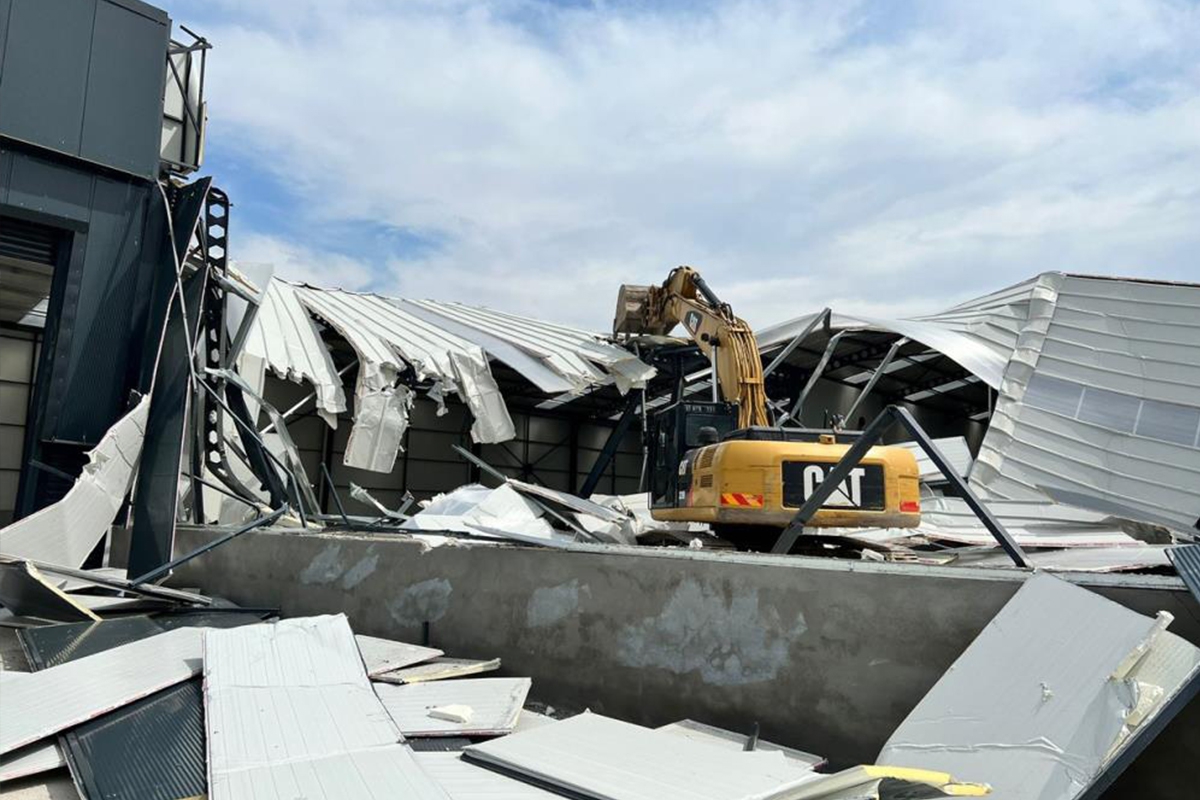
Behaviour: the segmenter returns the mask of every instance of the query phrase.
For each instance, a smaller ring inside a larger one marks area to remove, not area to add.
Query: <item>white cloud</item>
[[[238,237],[235,260],[243,271],[247,271],[246,265],[253,265],[254,274],[273,274],[291,280],[329,287],[338,287],[350,290],[366,289],[373,281],[374,274],[371,266],[356,259],[342,255],[312,249],[294,241],[257,233],[247,233]],[[271,270],[265,270],[257,265],[269,266]]]
[[[691,263],[752,322],[764,324],[833,303],[890,312],[932,309],[1051,268],[1198,279],[1200,142],[1200,25],[1195,5],[1167,0],[923,4],[902,12],[895,3],[723,2],[696,9],[647,11],[630,3],[566,9],[531,2],[360,4],[308,0],[234,7],[201,27],[216,46],[209,62],[210,132],[272,170],[302,198],[294,211],[307,229],[366,219],[434,236],[442,245],[436,252],[369,265],[272,239],[281,273],[308,280],[474,302],[602,328],[609,326],[617,284],[658,282],[677,263]],[[245,260],[268,239],[242,236],[230,248]]]

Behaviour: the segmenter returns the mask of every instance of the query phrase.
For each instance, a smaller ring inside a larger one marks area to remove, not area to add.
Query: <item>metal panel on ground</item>
[[[61,747],[82,797],[109,800],[172,800],[203,795],[207,790],[204,753],[205,743],[201,678],[197,676],[73,728],[60,736]],[[235,610],[222,610],[111,619],[98,623],[46,626],[22,631],[20,637],[35,669],[58,665],[179,627],[229,627],[260,622],[260,613]],[[157,765],[153,770],[144,769],[147,762]]]
[[[342,798],[446,798],[443,792],[424,774],[400,739],[400,733],[372,690],[348,622],[342,615],[293,619],[224,631],[210,631],[205,638],[204,690],[210,798]]]
[[[0,754],[10,752],[185,680],[199,672],[202,658],[200,630],[179,629],[32,674],[5,693],[5,712],[0,715]]]
[[[1176,570],[1198,602],[1200,602],[1200,545],[1188,545],[1168,549],[1168,556]]]
[[[414,756],[420,766],[436,781],[452,800],[554,800],[561,795],[463,760],[457,752],[417,752]]]
[[[779,788],[806,774],[792,765],[778,752],[738,752],[585,712],[568,720],[471,746],[462,752],[465,759],[577,796],[617,800],[657,800],[668,797],[696,800],[732,800]]]
[[[428,662],[379,674],[372,677],[374,681],[399,684],[416,683],[468,676],[496,670],[500,667],[501,659],[481,660],[450,658],[434,658]]]
[[[879,763],[942,770],[990,782],[999,797],[1052,797],[1064,800],[1080,795],[1127,748],[1138,743],[1182,687],[1195,683],[1200,667],[1200,650],[1164,630],[1171,615],[1150,619],[1088,591],[1044,574],[1029,579],[892,734],[879,756]]]
[[[530,678],[477,678],[448,681],[421,682],[405,685],[382,683],[376,685],[376,693],[405,737],[502,735],[513,732],[531,686]],[[430,711],[449,706],[466,707],[465,720],[460,721],[432,716]]]
[[[59,621],[100,620],[97,615],[49,582],[43,577],[36,567],[23,561],[0,561],[0,604],[16,615]]]

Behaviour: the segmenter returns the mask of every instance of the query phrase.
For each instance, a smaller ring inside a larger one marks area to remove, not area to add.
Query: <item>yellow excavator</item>
[[[672,271],[662,286],[620,286],[613,334],[660,347],[671,340],[664,338],[680,323],[690,339],[710,361],[716,391],[711,401],[691,399],[685,393],[679,379],[670,403],[646,418],[651,514],[657,520],[709,523],[717,534],[746,549],[769,548],[854,442],[856,432],[770,426],[760,353],[752,329],[721,301],[693,268],[681,265]],[[807,523],[807,527],[914,527],[920,523],[919,472],[914,454],[904,447],[873,446]]]

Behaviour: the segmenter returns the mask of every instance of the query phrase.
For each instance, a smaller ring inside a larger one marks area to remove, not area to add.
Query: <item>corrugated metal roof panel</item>
[[[446,797],[413,762],[410,750],[399,743],[400,733],[372,690],[354,637],[344,615],[287,619],[276,623],[208,633],[205,639],[204,689],[211,798],[311,798]]]
[[[417,762],[446,792],[452,800],[558,800],[559,795],[525,782],[511,778],[493,770],[467,762],[457,752],[415,752],[414,756]]]
[[[296,382],[306,380],[313,385],[317,393],[317,408],[328,415],[335,415],[346,410],[346,401],[340,377],[314,321],[297,297],[295,286],[280,280],[272,279],[262,294],[258,312],[245,341],[243,353],[262,359],[271,371],[283,378]]]
[[[780,752],[742,752],[653,730],[590,713],[584,713],[567,720],[471,746],[462,752],[466,759],[590,797],[629,800],[658,800],[665,797],[695,800],[732,800],[775,789],[807,773],[788,763]]]

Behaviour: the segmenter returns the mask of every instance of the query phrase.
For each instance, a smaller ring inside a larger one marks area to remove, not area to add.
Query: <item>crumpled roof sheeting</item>
[[[1052,496],[1108,512],[1191,530],[1200,516],[1200,376],[1200,285],[1156,283],[1048,273],[1039,277],[1033,289],[1029,318],[1006,370],[993,418],[970,479],[989,497],[1024,499]]]
[[[572,393],[579,393],[612,381],[622,393],[642,385],[655,374],[655,370],[624,349],[604,342],[596,335],[584,330],[487,309],[446,302],[405,300],[404,305],[415,306],[460,323],[465,335],[471,338],[476,332],[505,341],[539,359],[572,384]],[[492,353],[498,358],[504,359],[499,353]]]
[[[496,443],[514,438],[515,428],[489,365],[489,357],[501,360],[548,394],[577,395],[612,382],[623,392],[646,383],[655,370],[629,353],[583,330],[459,304],[403,300],[367,294],[293,284],[272,278],[246,346],[246,354],[261,359],[276,373],[293,380],[310,380],[318,389],[318,409],[327,420],[346,407],[340,380],[313,320],[314,315],[339,332],[356,352],[360,364],[354,423],[346,453],[345,464],[377,471],[390,471],[400,447],[412,399],[406,388],[396,385],[397,378],[411,367],[417,378],[435,383],[429,395],[439,402],[445,392],[457,393],[473,414],[472,437],[480,443]]]
[[[316,324],[297,296],[295,286],[279,280],[271,280],[261,296],[257,316],[243,346],[243,353],[262,359],[270,370],[281,377],[294,382],[308,381],[315,387],[317,412],[332,426],[336,426],[336,415],[346,410],[346,402],[341,379],[327,349],[323,344]]]
[[[109,529],[130,487],[141,453],[151,396],[145,395],[136,406],[112,426],[89,453],[89,461],[71,489],[58,501],[0,530],[0,553],[70,567],[80,567]]]

